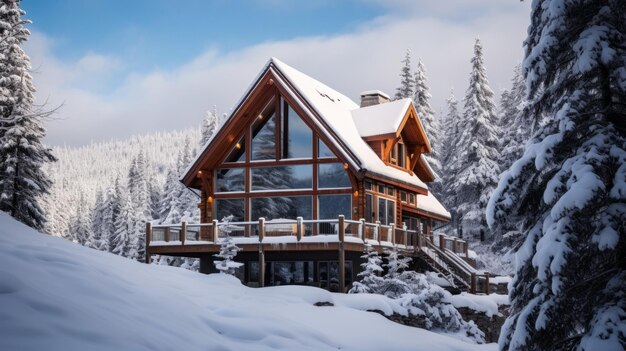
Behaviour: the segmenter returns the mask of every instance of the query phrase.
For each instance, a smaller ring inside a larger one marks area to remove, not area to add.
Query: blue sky
[[[415,65],[420,56],[428,69],[434,110],[445,112],[445,100],[453,87],[460,101],[465,89],[474,39],[479,36],[483,42],[489,78],[496,93],[507,87],[513,67],[522,59],[522,43],[528,23],[529,2],[494,0],[387,0],[305,1],[287,0],[213,1],[189,0],[179,1],[147,0],[25,0],[22,5],[31,21],[32,36],[24,48],[32,59],[38,101],[54,106],[62,104],[56,120],[48,125],[48,143],[78,145],[96,141],[125,138],[133,134],[187,128],[198,125],[205,112],[215,106],[221,112],[228,112],[269,57],[275,56],[356,100],[362,90],[379,89],[393,94],[398,82],[400,63],[407,48],[412,50]]]

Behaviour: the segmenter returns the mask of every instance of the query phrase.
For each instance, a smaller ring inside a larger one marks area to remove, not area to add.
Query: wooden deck
[[[431,233],[425,233],[409,230],[405,226],[399,227],[377,223],[366,223],[363,219],[359,221],[347,220],[340,215],[337,219],[317,220],[289,219],[266,221],[262,218],[252,222],[217,222],[198,224],[183,223],[167,225],[146,225],[146,263],[150,262],[150,255],[195,256],[218,253],[221,242],[226,235],[230,236],[243,252],[259,252],[259,262],[264,262],[264,253],[272,251],[318,252],[323,251],[337,252],[339,262],[343,261],[346,252],[363,252],[367,243],[380,253],[393,249],[400,251],[403,255],[423,259],[432,269],[445,275],[464,290],[488,293],[489,273],[480,273],[467,263],[468,253],[468,243],[455,237],[439,235],[435,238]]]

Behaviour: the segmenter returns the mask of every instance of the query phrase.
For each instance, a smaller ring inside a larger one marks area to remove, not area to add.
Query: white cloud
[[[392,95],[399,80],[400,63],[406,48],[411,48],[415,60],[420,55],[428,70],[434,107],[437,111],[443,107],[450,88],[454,87],[458,99],[462,97],[466,87],[474,38],[479,36],[483,42],[488,75],[495,92],[508,87],[513,66],[522,59],[522,45],[528,21],[528,6],[524,3],[490,6],[499,1],[472,1],[473,7],[469,7],[466,1],[455,0],[445,5],[419,1],[415,7],[412,2],[392,1],[390,13],[364,25],[353,33],[329,36],[297,38],[291,40],[263,43],[232,52],[225,53],[210,49],[174,70],[154,70],[144,74],[130,72],[117,87],[104,89],[112,75],[123,72],[123,58],[90,52],[74,62],[63,62],[52,54],[53,40],[40,33],[33,33],[27,49],[36,68],[35,81],[40,101],[49,97],[51,105],[65,103],[56,120],[48,124],[48,141],[53,144],[64,143],[78,145],[94,140],[106,140],[149,131],[177,129],[198,125],[205,111],[215,105],[224,112],[236,102],[269,57],[274,56],[357,100],[361,90],[381,89]],[[458,21],[442,15],[447,9],[456,16],[472,10],[472,15]]]

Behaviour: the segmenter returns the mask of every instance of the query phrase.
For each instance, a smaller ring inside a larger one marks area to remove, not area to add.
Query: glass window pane
[[[313,145],[312,140],[312,131],[286,102],[283,103],[282,126],[282,153],[283,158],[311,158]]]
[[[232,149],[226,158],[224,162],[245,162],[245,137],[242,137],[233,147]]]
[[[385,186],[381,184],[378,184],[378,191],[379,193],[383,193],[384,195],[385,191]]]
[[[251,128],[252,137],[251,154],[251,160],[272,160],[276,159],[276,120],[275,115],[274,100],[272,99],[254,122]]]
[[[306,220],[312,219],[312,196],[299,196],[295,197],[273,197],[251,198],[251,220],[255,221],[262,217],[267,220],[278,219],[296,219],[297,217],[301,217]]]
[[[318,188],[350,188],[351,186],[347,171],[344,169],[342,163],[334,163],[330,164],[319,164],[318,173]]]
[[[366,222],[371,223],[374,221],[375,213],[374,215],[373,208],[373,195],[371,194],[366,194],[365,213],[365,218]]]
[[[350,194],[343,194],[339,195],[323,195],[319,196],[318,201],[318,213],[319,219],[333,219],[337,218],[341,214],[345,216],[345,219],[351,219],[352,205],[351,203],[352,197]]]
[[[312,189],[312,165],[296,165],[294,166],[260,167],[255,167],[251,168],[251,175],[252,181],[251,186],[251,190],[256,191],[265,191],[291,189]]]
[[[234,216],[232,221],[244,221],[244,199],[216,199],[214,203],[215,203],[215,219],[221,221],[225,217],[232,215]]]
[[[318,158],[334,158],[335,156],[325,143],[320,139],[318,139]]]
[[[395,202],[387,200],[387,224],[395,223]]]
[[[379,197],[378,198],[378,220],[383,224],[387,224],[386,219],[386,199]]]
[[[401,200],[402,202],[406,202],[407,200],[407,193],[403,191],[402,190],[400,194]]]
[[[243,168],[233,168],[229,169],[217,169],[215,179],[215,193],[228,192],[239,192],[245,190],[245,173]]]

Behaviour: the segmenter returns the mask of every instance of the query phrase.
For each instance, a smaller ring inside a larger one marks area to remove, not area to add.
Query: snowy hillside
[[[94,250],[57,238],[37,233],[0,212],[0,350],[13,350],[269,350],[495,350],[495,344],[485,345],[470,344],[451,337],[397,324],[377,314],[358,310],[376,307],[388,313],[399,307],[383,296],[333,294],[317,288],[292,286],[255,289],[244,287],[237,279],[224,275],[203,275],[178,268],[143,264],[111,254]],[[315,302],[332,302],[336,307],[315,307]]]

